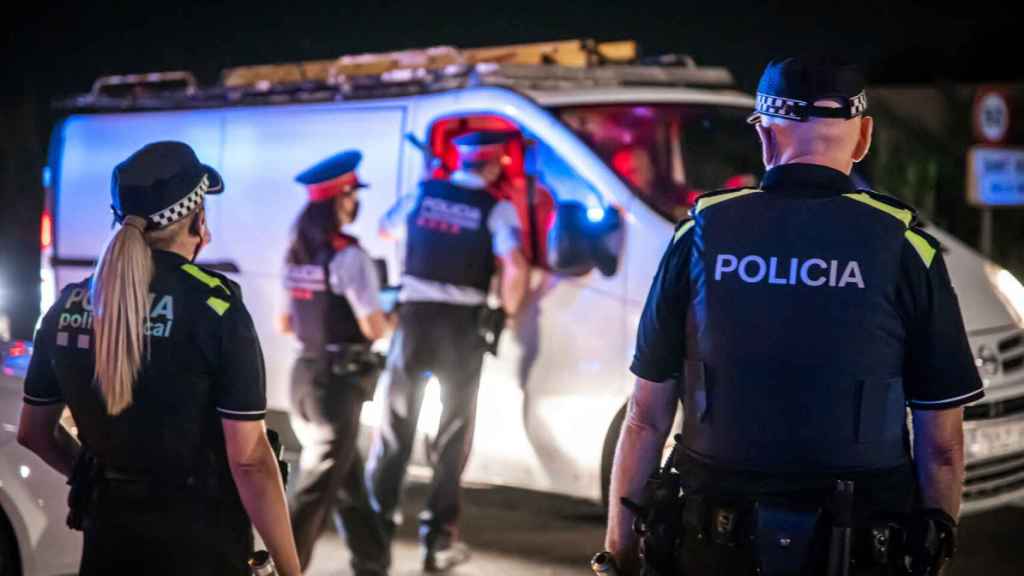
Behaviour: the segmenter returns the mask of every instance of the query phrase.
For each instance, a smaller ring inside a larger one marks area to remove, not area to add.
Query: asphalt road
[[[603,510],[590,503],[525,491],[494,488],[490,489],[467,489],[465,493],[465,509],[461,528],[463,537],[473,551],[472,561],[449,573],[456,576],[587,576],[589,558],[601,548],[605,519]],[[963,519],[961,526],[961,546],[959,554],[946,576],[984,575],[989,576],[1018,576],[1024,573],[1024,508],[1010,507]],[[419,576],[419,554],[415,539],[415,516],[425,497],[425,486],[413,484],[408,491],[404,510],[407,521],[400,531],[394,549],[395,565],[391,576]],[[336,535],[325,535],[318,545],[309,573],[318,576],[349,575],[347,550]]]

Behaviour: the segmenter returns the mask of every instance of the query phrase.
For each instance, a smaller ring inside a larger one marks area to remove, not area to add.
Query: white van
[[[224,272],[240,283],[262,340],[267,365],[269,405],[280,415],[288,412],[288,375],[296,350],[294,340],[275,329],[274,316],[285,307],[281,268],[291,226],[306,198],[294,175],[319,160],[348,148],[361,150],[362,210],[352,229],[373,257],[385,260],[392,283],[398,280],[402,247],[377,237],[378,217],[401,195],[413,192],[426,176],[443,176],[450,167],[450,137],[468,129],[513,129],[520,135],[519,154],[507,173],[511,193],[536,232],[527,242],[534,256],[531,298],[524,319],[502,338],[499,355],[485,358],[474,447],[464,480],[539,490],[600,501],[606,494],[612,455],[633,378],[628,373],[639,315],[660,257],[672,236],[674,224],[701,191],[758,182],[762,170],[756,137],[743,120],[754,104],[751,96],[732,89],[729,72],[676,60],[671,65],[594,64],[618,50],[577,42],[578,59],[561,43],[486,51],[436,50],[227,71],[217,87],[153,93],[153,81],[187,78],[179,75],[103,79],[91,94],[66,101],[70,112],[53,131],[46,177],[48,200],[44,220],[54,234],[43,255],[44,294],[51,300],[59,288],[88,274],[110,232],[109,190],[112,167],[147,142],[172,139],[187,142],[225,177],[226,193],[206,200],[214,240],[199,263]],[[947,234],[931,228],[943,244],[988,395],[982,403],[968,407],[966,512],[997,506],[1024,495],[1024,292],[1019,282]],[[588,263],[586,253],[548,253],[543,238],[554,208],[575,202],[586,216],[574,234],[595,236],[612,257]],[[419,425],[426,436],[436,429],[440,408],[437,384],[429,386]],[[367,403],[362,420],[368,428],[377,423],[379,404]],[[572,273],[552,271],[546,261],[574,261]],[[421,448],[415,458],[424,465],[427,456]]]

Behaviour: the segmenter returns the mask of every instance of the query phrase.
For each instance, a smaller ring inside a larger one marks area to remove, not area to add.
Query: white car
[[[198,263],[223,271],[240,283],[266,353],[269,404],[283,423],[288,410],[288,375],[297,350],[292,337],[277,332],[274,318],[285,306],[281,266],[291,226],[306,198],[294,175],[321,159],[345,149],[360,149],[364,159],[357,172],[372,187],[361,194],[362,212],[351,230],[373,256],[386,262],[392,282],[398,280],[402,247],[377,238],[377,219],[401,195],[413,192],[424,177],[443,175],[451,158],[450,137],[469,128],[515,130],[522,153],[509,165],[509,180],[520,183],[513,199],[540,233],[524,241],[535,255],[544,251],[543,235],[553,213],[575,203],[586,216],[569,245],[600,244],[600,256],[553,247],[555,260],[578,264],[570,272],[553,270],[539,258],[532,274],[532,292],[523,319],[502,340],[498,356],[485,358],[474,448],[465,473],[465,481],[520,487],[601,501],[606,495],[611,459],[633,378],[628,373],[639,315],[657,264],[678,219],[701,190],[756,183],[761,169],[756,136],[742,120],[753,107],[752,96],[732,89],[726,70],[700,67],[479,65],[463,76],[445,69],[405,68],[397,57],[395,67],[377,75],[297,83],[284,80],[297,65],[314,75],[317,63],[228,71],[222,86],[149,94],[146,83],[110,96],[99,91],[68,101],[68,115],[54,128],[45,178],[53,243],[43,247],[44,296],[52,299],[60,287],[88,275],[110,232],[109,183],[112,166],[149,141],[173,139],[187,142],[226,178],[226,194],[207,198],[207,214],[215,238]],[[941,230],[929,228],[942,242],[988,397],[967,409],[968,471],[965,512],[995,507],[1024,495],[1024,289],[1014,278]],[[428,387],[419,427],[428,438],[436,428],[441,403],[436,383]],[[370,429],[377,421],[379,404],[371,401],[363,410],[363,423]],[[96,86],[161,79],[161,77],[107,79]],[[426,465],[427,455],[418,449],[415,462]]]
[[[24,342],[0,343],[0,576],[36,575],[45,576],[77,573],[82,547],[82,533],[69,529],[66,525],[68,488],[65,479],[35,455],[19,445],[16,438],[23,393],[23,379],[31,353],[31,345]]]

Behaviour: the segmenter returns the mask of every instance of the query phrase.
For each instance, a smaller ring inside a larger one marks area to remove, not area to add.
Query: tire
[[[18,547],[14,532],[9,521],[2,511],[0,511],[0,576],[21,576],[22,572]]]
[[[618,440],[625,417],[627,406],[625,403],[616,414],[611,423],[605,439],[602,452],[601,467],[601,488],[602,502],[605,508],[608,508],[610,497],[610,484],[612,467],[617,446]]]
[[[602,503],[607,511],[610,499],[610,485],[612,468],[614,461],[618,440],[624,421],[628,404],[624,404],[616,414],[611,423],[604,442],[601,463],[601,487]],[[674,441],[674,433],[670,435],[659,459],[659,465],[664,462]],[[673,426],[673,430],[676,430],[677,421]]]

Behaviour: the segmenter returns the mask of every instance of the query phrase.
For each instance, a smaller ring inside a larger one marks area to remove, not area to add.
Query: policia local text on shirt
[[[681,223],[658,269],[641,319],[632,371],[638,376],[612,471],[611,506],[606,545],[626,575],[638,572],[637,543],[631,527],[636,511],[648,531],[641,544],[645,574],[928,574],[937,572],[953,551],[963,478],[962,407],[983,394],[938,242],[921,229],[911,208],[878,193],[856,189],[848,174],[869,149],[872,129],[860,71],[831,61],[791,59],[770,62],[759,85],[757,112],[751,118],[761,139],[766,172],[761,188],[722,191],[701,196],[689,219]],[[656,477],[657,496],[645,492],[645,483],[654,469],[681,400],[685,424],[670,468]],[[905,406],[912,409],[914,456],[911,460]],[[620,497],[647,507],[626,508]]]
[[[300,574],[280,473],[263,421],[266,405],[263,358],[256,332],[237,285],[226,278],[190,263],[211,238],[203,210],[205,195],[224,191],[220,174],[199,162],[191,148],[180,142],[160,142],[145,146],[114,169],[112,191],[115,220],[121,225],[108,244],[93,277],[68,286],[42,320],[26,380],[18,440],[62,474],[71,476],[73,508],[69,521],[85,531],[80,574],[246,575],[253,550],[252,523],[257,527],[281,575]],[[66,405],[76,422],[81,446],[58,422]]]

